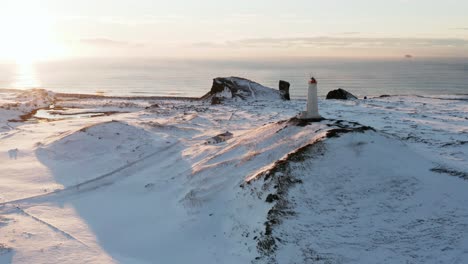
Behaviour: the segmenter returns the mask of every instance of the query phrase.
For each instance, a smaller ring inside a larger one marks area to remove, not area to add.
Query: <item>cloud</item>
[[[182,21],[189,21],[185,16],[176,14],[168,14],[163,16],[148,16],[146,15],[137,17],[115,16],[104,16],[100,17],[86,16],[63,16],[58,18],[60,21],[69,22],[85,23],[110,25],[125,26],[133,27],[136,26],[146,26],[158,24],[165,24],[174,23]]]
[[[191,46],[195,47],[204,48],[217,48],[222,46],[223,45],[222,43],[206,42],[195,42],[197,43],[193,43]]]
[[[468,27],[462,27],[458,28],[451,28],[454,30],[459,30],[468,31]]]
[[[354,32],[350,31],[352,32],[343,32],[340,34],[345,35],[357,35],[361,33],[359,32]]]
[[[112,48],[123,48],[136,47],[140,47],[144,45],[140,44],[139,44],[122,41],[114,40],[106,38],[90,38],[88,39],[80,39],[79,43],[83,44],[97,47]]]
[[[127,26],[139,26],[159,24],[163,24],[172,23],[184,20],[186,20],[185,16],[173,14],[175,15],[155,16],[144,16],[137,18],[115,17],[104,17],[99,19],[99,22],[106,24],[111,24]]]
[[[314,48],[312,47],[322,48],[395,48],[468,48],[468,39],[452,38],[376,38],[354,37],[331,37],[324,36],[320,37],[288,38],[260,38],[244,39],[233,41],[229,41],[217,44],[208,42],[196,43],[193,46],[203,47],[246,48],[263,48],[267,47],[272,48]]]

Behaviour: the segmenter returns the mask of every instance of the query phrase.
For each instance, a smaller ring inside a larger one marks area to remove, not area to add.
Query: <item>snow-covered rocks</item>
[[[228,131],[227,132],[217,135],[211,138],[206,141],[206,144],[217,144],[223,142],[232,138],[233,136],[233,134]]]
[[[22,91],[16,90],[8,91],[0,94],[0,122],[9,121],[21,121],[29,118],[34,114],[37,109],[52,107],[56,99],[55,93],[42,89],[32,89],[30,90]],[[0,127],[0,131],[8,128]]]
[[[42,89],[32,89],[23,92],[17,95],[18,109],[23,112],[26,113],[30,112],[36,109],[48,107],[54,104],[55,100],[55,92],[49,91]]]
[[[203,100],[211,100],[213,104],[217,104],[225,100],[232,100],[236,101],[241,100],[241,101],[248,100],[286,100],[285,93],[259,84],[250,80],[242,78],[236,77],[229,77],[227,78],[221,77],[213,79],[213,84],[211,90],[207,94],[202,97]]]
[[[340,89],[330,91],[327,95],[326,98],[327,99],[334,99],[345,100],[356,99],[358,98],[349,92],[343,89],[339,88]]]

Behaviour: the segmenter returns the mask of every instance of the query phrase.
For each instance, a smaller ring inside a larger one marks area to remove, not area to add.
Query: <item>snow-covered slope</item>
[[[464,263],[468,256],[468,246],[466,204],[468,200],[466,193],[466,182],[458,178],[444,177],[429,170],[433,164],[407,148],[404,144],[374,132],[346,134],[339,138],[325,141],[305,149],[301,154],[301,159],[292,160],[275,174],[277,178],[288,177],[301,182],[280,194],[279,205],[272,207],[277,211],[269,212],[269,225],[272,230],[271,235],[275,244],[271,254],[267,254],[259,263]],[[270,189],[280,181],[273,176],[264,185],[262,189]]]
[[[204,101],[142,100],[124,102],[106,98],[94,99],[58,100],[57,106],[72,114],[81,111],[67,108],[73,106],[103,112],[118,110],[122,113],[86,118],[67,116],[57,121],[16,123],[0,132],[0,263],[332,263],[461,263],[467,258],[468,218],[466,180],[433,170],[442,165],[462,173],[468,170],[463,160],[467,155],[456,146],[442,147],[451,142],[463,142],[463,132],[468,125],[463,119],[436,119],[448,109],[457,109],[456,116],[468,113],[465,100],[445,101],[416,97],[400,97],[348,102],[320,102],[322,114],[329,119],[318,123],[301,122],[293,117],[305,107],[305,101],[242,101],[213,106]],[[441,144],[427,144],[404,137],[407,132],[422,138],[427,137],[429,130]],[[423,114],[413,114],[422,102],[433,105]],[[219,134],[230,135],[222,140],[212,140]],[[458,162],[445,152],[456,153]],[[416,121],[426,126],[411,127]],[[2,100],[16,100],[11,96]]]
[[[468,172],[468,150],[467,146],[468,142],[468,95],[453,95],[451,96],[434,96],[430,97],[414,96],[396,96],[350,101],[323,101],[321,105],[324,116],[359,122],[373,127],[382,132],[404,141],[413,150],[436,163],[439,167],[462,172]]]
[[[141,128],[117,121],[106,122],[100,123],[61,135],[53,141],[40,143],[36,151],[37,158],[46,166],[54,169],[54,174],[57,175],[56,181],[66,187],[92,179],[142,158],[152,153],[160,152],[165,143],[164,139]],[[80,167],[79,171],[74,170]]]

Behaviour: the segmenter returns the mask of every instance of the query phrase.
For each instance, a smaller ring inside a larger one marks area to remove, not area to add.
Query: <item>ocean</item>
[[[285,80],[291,83],[291,94],[293,98],[305,98],[308,78],[312,75],[319,81],[319,95],[324,96],[328,91],[339,88],[345,89],[358,96],[373,96],[385,94],[397,95],[412,94],[424,95],[451,94],[468,94],[468,59],[378,59],[289,59],[211,60],[157,59],[114,59],[92,58],[20,64],[0,63],[0,88],[15,88],[19,89],[44,88],[58,92],[96,94],[127,96],[181,96],[196,97],[201,96],[210,90],[213,78],[231,76],[244,77],[273,88],[278,88],[278,80]]]

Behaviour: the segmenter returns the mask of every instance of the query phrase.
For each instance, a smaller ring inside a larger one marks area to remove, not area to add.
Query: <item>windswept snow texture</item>
[[[286,217],[280,226],[273,229],[273,236],[278,238],[278,248],[273,257],[264,263],[464,263],[468,258],[468,225],[466,183],[457,178],[442,177],[428,171],[432,164],[407,148],[404,144],[372,132],[362,134],[356,133],[344,135],[337,139],[326,141],[318,148],[313,148],[303,153],[304,161],[289,163],[287,170],[289,176],[303,181],[290,191],[286,198],[292,203],[288,209],[296,213],[294,217]]]
[[[36,150],[36,155],[39,160],[49,168],[53,168],[56,175],[56,180],[66,187],[92,179],[130,163],[134,162],[144,157],[150,153],[159,152],[166,145],[164,139],[143,129],[124,123],[116,121],[100,123],[71,132],[63,137],[59,137],[50,143],[41,144]],[[71,174],[77,167],[81,169],[75,173],[73,178]]]
[[[459,171],[468,172],[468,95],[434,96],[430,97],[414,96],[395,96],[362,100],[330,102],[324,100],[322,107],[324,116],[359,122],[373,127],[384,133],[388,134],[402,140],[407,143],[409,147],[415,150],[422,155],[443,167],[447,167]]]
[[[46,121],[8,122],[25,113],[11,106],[21,101],[14,91],[0,92],[0,263],[464,263],[468,257],[468,181],[463,177],[468,171],[466,146],[468,131],[468,98],[462,96],[429,98],[410,96],[348,101],[320,101],[320,112],[329,120],[313,123],[299,122],[292,118],[305,108],[305,101],[258,100],[234,101],[213,107],[208,101],[170,100],[130,100],[106,98],[75,98],[54,96],[53,103],[67,114],[85,111],[104,112],[119,112],[114,115]],[[374,127],[376,131],[360,129],[361,125]],[[271,242],[270,250],[265,250],[265,241]]]

